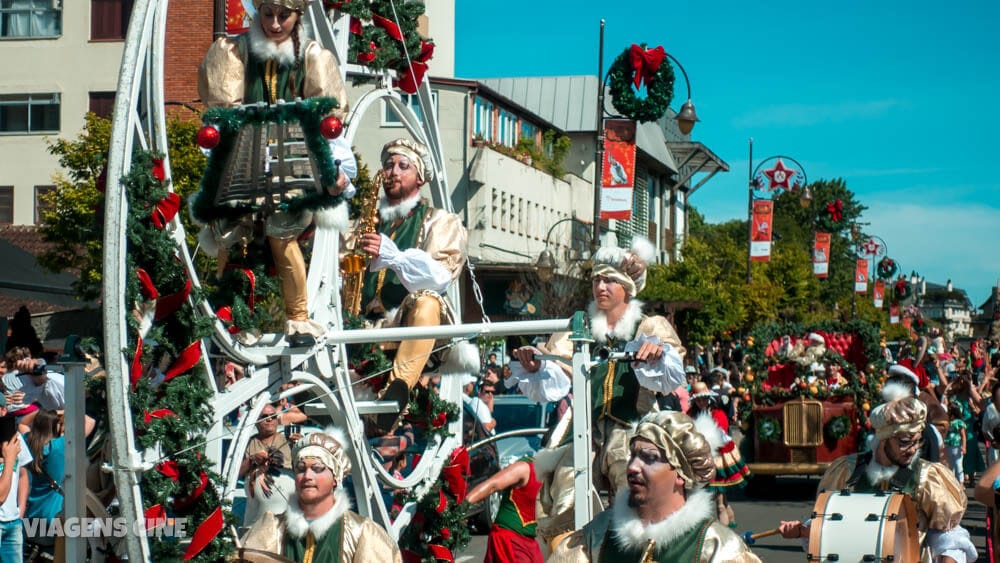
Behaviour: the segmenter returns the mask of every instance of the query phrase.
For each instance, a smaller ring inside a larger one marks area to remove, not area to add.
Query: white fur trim
[[[696,430],[703,435],[712,449],[712,453],[713,457],[717,455],[719,450],[726,442],[723,431],[717,424],[712,416],[710,412],[702,412],[695,418],[694,423]]]
[[[207,256],[214,258],[218,257],[220,248],[218,242],[213,234],[212,229],[209,225],[203,225],[198,234],[198,242],[202,252]]]
[[[897,400],[907,397],[912,396],[912,390],[908,386],[893,382],[891,382],[884,385],[880,392],[883,399],[886,402]]]
[[[306,533],[311,531],[318,542],[325,534],[351,507],[351,502],[346,492],[338,486],[333,492],[335,501],[332,509],[322,516],[312,521],[306,519],[299,505],[297,494],[293,494],[289,498],[287,510],[284,514],[287,533],[298,539],[305,537]]]
[[[250,51],[257,57],[264,60],[276,60],[280,65],[289,66],[295,63],[296,59],[302,59],[309,39],[312,35],[311,30],[302,14],[299,14],[298,32],[299,36],[299,53],[294,52],[294,41],[290,38],[277,45],[266,36],[261,25],[259,13],[255,13],[250,23],[248,34]]]
[[[634,236],[632,240],[631,249],[632,253],[648,264],[654,260],[656,255],[656,249],[652,242],[645,237],[639,236]]]
[[[889,481],[895,474],[899,468],[898,466],[884,466],[875,461],[874,456],[865,469],[866,475],[870,483],[877,486],[879,483]],[[875,441],[872,447],[878,447],[880,441]]]
[[[620,494],[614,503],[611,529],[623,547],[634,550],[640,550],[651,540],[661,545],[666,545],[686,534],[707,517],[714,516],[713,494],[703,489],[689,494],[684,505],[662,521],[647,525],[643,523],[634,510],[628,506],[628,494]]]
[[[890,376],[903,376],[907,377],[912,381],[914,385],[919,386],[919,377],[910,369],[905,366],[898,364],[894,364],[888,369],[888,373]]]
[[[622,262],[628,250],[615,246],[601,246],[595,253],[593,259],[594,264],[606,264],[611,266],[616,269],[620,268]]]
[[[415,192],[412,197],[395,205],[391,205],[385,195],[380,196],[379,205],[379,214],[380,218],[383,222],[388,223],[398,219],[406,217],[417,205],[421,200],[420,192]]]
[[[323,208],[315,212],[314,216],[317,227],[335,230],[339,232],[344,232],[348,231],[350,227],[349,212],[347,201],[343,201],[334,207]]]
[[[597,308],[596,302],[591,302],[588,309],[590,317],[590,332],[598,343],[607,343],[609,336],[621,340],[633,340],[639,323],[642,319],[642,302],[632,298],[628,304],[628,308],[613,328],[609,330],[606,313]]]
[[[478,347],[465,340],[456,343],[448,353],[446,361],[438,368],[437,372],[441,375],[451,375],[476,373],[481,365]]]

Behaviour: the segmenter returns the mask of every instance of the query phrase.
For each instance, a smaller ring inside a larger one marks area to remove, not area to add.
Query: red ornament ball
[[[343,133],[343,125],[340,119],[334,116],[328,116],[321,121],[320,128],[321,134],[328,139],[336,139]]]
[[[221,137],[219,130],[215,127],[211,125],[205,125],[197,132],[196,141],[199,146],[205,149],[213,149],[219,144]]]
[[[446,540],[450,538],[451,534],[450,529],[446,527],[442,527],[440,531],[440,536],[444,539]]]

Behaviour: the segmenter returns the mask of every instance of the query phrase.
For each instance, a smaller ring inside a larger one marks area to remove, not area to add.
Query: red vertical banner
[[[874,284],[873,295],[873,303],[876,308],[883,308],[885,289],[885,283],[882,279],[877,279]]]
[[[242,0],[226,0],[226,33],[229,35],[238,35],[248,31],[252,15],[252,13],[248,11],[247,7],[253,4]]]
[[[868,273],[868,260],[859,258],[856,263],[856,270],[854,278],[855,280],[855,292],[861,294],[867,293]]]
[[[827,278],[829,273],[829,263],[831,240],[831,233],[816,232],[814,241],[813,260],[814,275],[819,278]]]
[[[764,262],[769,261],[771,248],[773,216],[773,202],[770,200],[755,200],[753,203],[753,211],[751,219],[751,226],[750,259],[753,261],[760,261]]]
[[[889,319],[891,324],[898,324],[900,320],[899,315],[899,304],[890,305],[889,312]]]
[[[633,190],[635,182],[636,136],[636,122],[629,120],[614,119],[604,121],[605,136],[601,180],[601,198],[600,219],[630,220],[633,204]]]

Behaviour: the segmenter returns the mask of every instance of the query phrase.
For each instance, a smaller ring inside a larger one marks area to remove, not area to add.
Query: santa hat
[[[908,378],[919,388],[923,388],[929,384],[929,379],[923,366],[916,365],[911,358],[905,358],[898,363],[890,367],[888,371],[890,376],[903,376]]]
[[[626,249],[615,246],[601,246],[594,255],[592,278],[603,276],[619,283],[623,286],[630,297],[635,297],[645,287],[647,266],[655,257],[655,248],[649,240],[641,236],[637,236],[632,239],[631,249]]]
[[[811,344],[825,344],[825,340],[823,336],[815,332],[813,332],[808,334],[808,339]]]

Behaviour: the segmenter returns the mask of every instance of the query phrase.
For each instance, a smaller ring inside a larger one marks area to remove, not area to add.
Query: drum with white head
[[[846,491],[821,492],[814,506],[807,553],[809,561],[838,561],[844,563],[879,561],[915,562],[920,560],[919,537],[915,505],[909,495],[898,493],[858,493]]]

